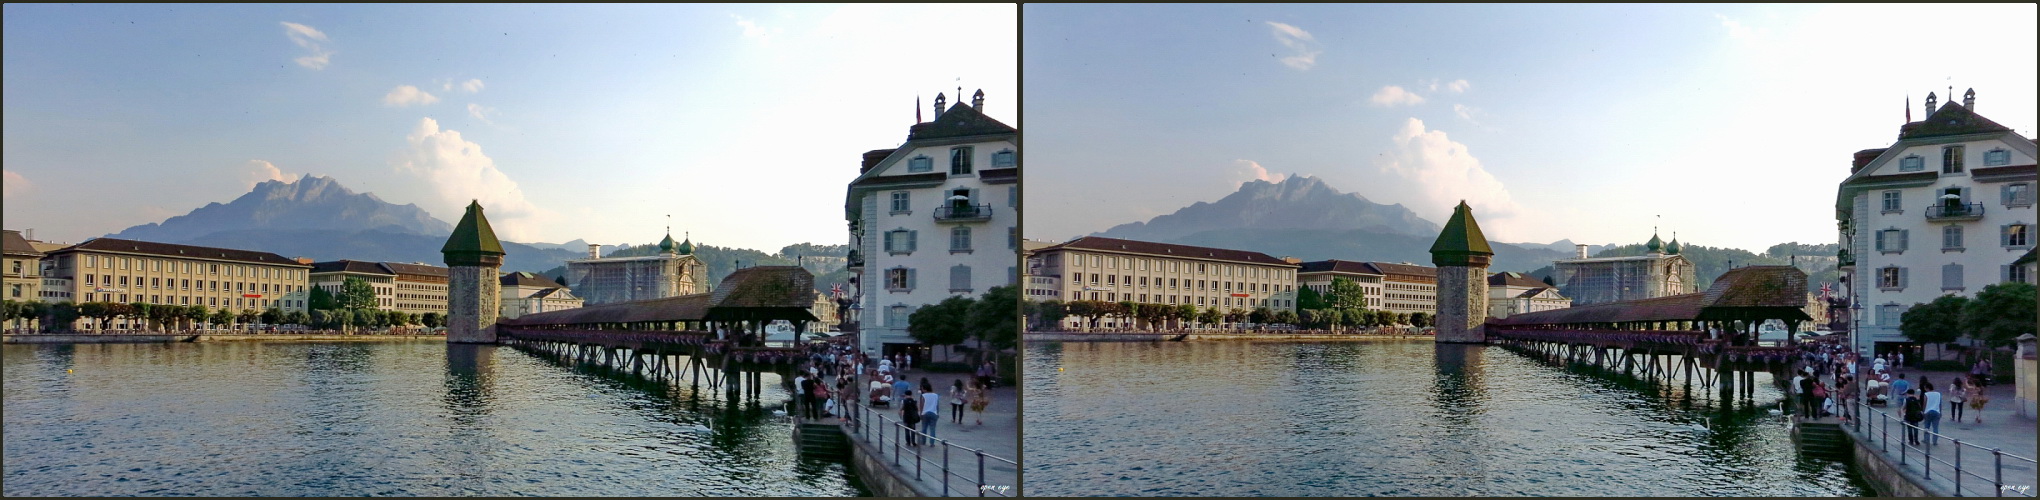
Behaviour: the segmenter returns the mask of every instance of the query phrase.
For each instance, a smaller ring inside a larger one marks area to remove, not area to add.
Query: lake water
[[[1425,341],[1299,342],[1029,343],[1025,360],[1025,479],[1029,495],[1227,496],[1832,496],[1873,494],[1842,462],[1801,455],[1791,442],[1788,419],[1767,413],[1781,396],[1761,374],[1755,403],[1717,404],[1713,390],[1656,389],[1553,366],[1495,347],[1434,344]]]
[[[869,494],[842,463],[800,458],[791,440],[791,421],[770,414],[786,397],[773,393],[757,404],[725,405],[717,390],[620,380],[550,363],[508,348],[446,345],[438,340],[340,343],[246,342],[148,344],[6,345],[4,349],[4,495],[9,496],[844,496]]]

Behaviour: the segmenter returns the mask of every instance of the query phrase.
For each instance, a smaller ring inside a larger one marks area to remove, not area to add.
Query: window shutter
[[[888,231],[884,233],[884,246],[886,251],[890,252],[896,250],[895,236],[895,232]]]
[[[1903,252],[1909,249],[1909,229],[1899,230],[1899,241],[1897,246],[1899,252]]]
[[[917,279],[917,273],[915,269],[906,269],[906,287],[909,292],[916,287]]]
[[[1877,251],[1883,251],[1887,248],[1886,237],[1886,231],[1875,231],[1875,247]]]
[[[2000,187],[2000,192],[2001,204],[2010,205],[2015,203],[2014,194],[2012,191],[2012,185],[2006,185]]]
[[[1903,289],[1907,287],[1909,282],[1909,268],[1898,268],[1899,276],[1898,288]]]
[[[2011,225],[2004,225],[2000,227],[2000,245],[2006,247],[2010,247],[2011,245],[2010,237],[2011,231],[2010,232]]]
[[[912,252],[917,250],[917,238],[918,230],[912,230],[907,232],[908,239],[907,237],[906,252]]]
[[[1009,207],[1017,207],[1018,195],[1017,186],[1009,187]]]
[[[2011,265],[2000,265],[2000,282],[2011,282]]]

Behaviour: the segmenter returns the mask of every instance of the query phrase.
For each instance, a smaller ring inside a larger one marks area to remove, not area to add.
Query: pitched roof
[[[713,294],[713,306],[717,308],[733,307],[742,308],[812,308],[814,290],[812,273],[799,266],[756,266],[736,270],[724,278]]]
[[[1902,124],[1899,139],[1905,139],[1996,132],[2010,132],[2011,129],[1979,115],[1952,99],[1922,121]]]
[[[1411,264],[1376,262],[1367,263],[1385,275],[1428,276],[1435,277],[1438,269],[1434,267]]]
[[[379,263],[387,270],[396,274],[420,275],[445,277],[449,275],[450,268],[423,264],[388,262]]]
[[[2036,255],[2035,250],[2040,250],[2040,246],[2035,248],[2031,249],[2016,260],[2012,265],[2022,265],[2031,264],[2036,261]]]
[[[994,184],[1014,182],[1018,180],[1018,167],[1004,167],[1006,168],[984,169],[978,170],[977,174],[982,182]]]
[[[532,273],[520,271],[506,274],[499,278],[499,285],[504,286],[520,286],[546,288],[565,288],[553,280],[542,277]]]
[[[483,214],[483,210],[477,201],[472,201],[442,249],[442,253],[490,253],[501,255],[505,253],[501,245]]]
[[[609,323],[626,323],[664,321],[700,321],[706,317],[711,296],[705,293],[663,298],[586,306],[579,308],[529,314],[499,322],[510,325],[563,325]]]
[[[931,139],[1017,133],[1015,129],[989,117],[959,99],[959,102],[930,122],[915,124],[910,128],[909,141]]]
[[[1329,260],[1306,262],[1302,263],[1298,273],[1316,273],[1325,272],[1359,274],[1381,275],[1385,273],[1368,263],[1333,259]]]
[[[1970,176],[1977,182],[1997,182],[2030,179],[2036,174],[2036,165],[2032,164],[2015,165],[1996,167],[1986,167],[1970,169]]]
[[[0,234],[0,251],[7,255],[16,255],[41,257],[44,253],[35,249],[17,230],[4,230],[4,234]]]
[[[1731,269],[1718,277],[1705,293],[1705,307],[1787,307],[1800,308],[1806,305],[1807,275],[1794,266],[1750,266]]]
[[[855,181],[850,185],[854,188],[885,185],[902,184],[937,183],[944,181],[947,177],[947,173],[941,172],[931,172],[927,173],[902,175],[868,177]]]
[[[1265,265],[1296,266],[1277,258],[1258,252],[1140,241],[1094,236],[1084,236],[1071,241],[1045,248],[1041,250],[1070,249],[1113,251],[1171,257],[1192,258],[1242,262]]]
[[[1504,272],[1502,273],[1496,273],[1488,277],[1488,285],[1493,286],[1505,286],[1528,287],[1533,289],[1544,288],[1555,288],[1551,285],[1529,277],[1520,273],[1510,272]]]
[[[343,260],[320,262],[314,262],[309,273],[318,274],[337,273],[341,272],[365,274],[392,275],[396,273],[377,262],[347,260]]]
[[[310,267],[274,253],[253,251],[108,238],[98,238],[48,253],[57,254],[79,251],[92,251],[158,255],[168,257],[232,261],[256,264],[296,267]]]
[[[893,153],[896,149],[879,149],[865,152],[862,156],[862,161],[860,169],[860,174],[867,172]]]
[[[1923,171],[1906,173],[1881,175],[1869,175],[1847,180],[1844,185],[1853,185],[1898,182],[1910,182],[1931,181],[1938,179],[1939,173],[1935,171]]]
[[[1576,306],[1563,309],[1517,314],[1489,322],[1505,325],[1556,324],[1610,323],[1649,321],[1692,321],[1700,314],[1703,296],[1700,292],[1653,298]]]
[[[1470,208],[1463,200],[1455,207],[1452,215],[1429,251],[1433,255],[1434,265],[1464,265],[1473,256],[1493,256],[1493,251],[1470,212]],[[1472,259],[1481,261],[1477,263],[1484,266],[1487,261],[1480,259]]]

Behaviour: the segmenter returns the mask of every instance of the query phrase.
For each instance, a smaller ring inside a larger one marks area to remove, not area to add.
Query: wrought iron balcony
[[[1925,213],[1927,219],[1933,221],[1971,220],[1978,220],[1983,217],[1985,209],[1983,203],[1969,203],[1967,204],[1936,204],[1928,207]]]
[[[1841,249],[1838,253],[1838,267],[1849,267],[1855,265],[1855,259],[1851,252],[1847,249]]]
[[[952,204],[937,207],[934,212],[934,219],[938,222],[981,222],[988,221],[992,216],[993,211],[989,204],[968,205],[958,204]]]
[[[846,267],[853,268],[863,268],[865,263],[862,253],[858,249],[853,249],[849,251],[847,258],[848,263]]]

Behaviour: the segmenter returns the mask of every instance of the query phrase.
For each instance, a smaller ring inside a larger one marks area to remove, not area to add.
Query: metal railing
[[[960,480],[974,488],[976,496],[1014,497],[1018,493],[1011,484],[994,484],[986,481],[987,463],[1002,463],[1019,470],[1017,461],[987,453],[981,450],[953,444],[946,440],[925,434],[862,403],[853,403],[848,423],[851,438],[874,444],[881,457],[887,454],[889,445],[893,464],[904,469],[910,467],[902,461],[910,461],[915,480],[921,480],[924,475],[933,475],[940,484],[939,496],[970,496],[970,491],[951,487],[951,479]],[[952,455],[965,461],[959,464],[952,461]]]
[[[992,217],[993,210],[989,204],[965,205],[945,205],[935,208],[934,213],[934,219],[938,221],[974,221],[987,220]]]
[[[1930,220],[1939,219],[1974,218],[1983,217],[1985,209],[1983,203],[1952,204],[1938,204],[1928,206],[1925,212],[1925,217]]]
[[[1938,470],[1943,478],[1952,477],[1955,496],[1965,496],[1965,478],[1974,478],[1984,484],[1975,484],[1968,492],[1981,496],[2035,496],[2031,482],[2036,465],[2035,459],[2007,453],[1997,448],[1986,448],[1928,430],[1894,417],[1861,401],[1853,403],[1856,418],[1851,418],[1849,428],[1883,453],[1891,454],[1892,429],[1895,423],[1902,436],[1912,436],[1897,443],[1898,463],[1901,469],[1916,470],[1931,482]],[[1984,456],[1990,457],[1988,470],[1980,472],[1978,467],[1964,465],[1964,448],[1974,449],[1968,455],[1973,458]],[[1945,451],[1937,455],[1935,449],[1939,440],[1953,443],[1952,453]],[[2025,482],[2006,484],[2007,461],[2012,463],[2012,480]],[[1910,444],[1916,438],[1922,445]],[[1980,491],[1987,486],[1992,492]]]

